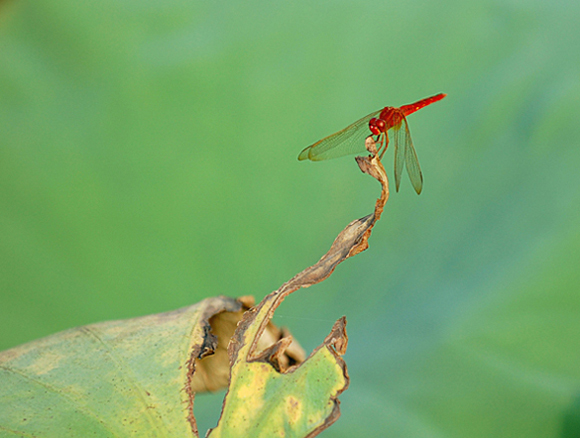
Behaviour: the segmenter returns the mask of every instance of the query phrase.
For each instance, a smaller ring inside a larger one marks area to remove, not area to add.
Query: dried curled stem
[[[380,218],[389,196],[389,190],[388,179],[384,168],[376,152],[376,144],[370,135],[366,140],[365,146],[372,155],[364,157],[356,157],[357,163],[362,172],[367,174],[378,180],[382,187],[381,196],[376,200],[374,213],[353,221],[337,236],[328,252],[315,264],[299,273],[275,291],[266,296],[251,312],[247,312],[238,327],[229,347],[230,361],[234,362],[240,346],[238,342],[240,333],[253,323],[255,315],[264,307],[269,307],[266,318],[262,321],[255,338],[249,351],[249,358],[254,355],[257,341],[271,318],[275,310],[287,296],[298,289],[308,287],[324,280],[330,276],[338,264],[350,257],[368,249],[368,241],[373,227]]]
[[[383,166],[377,154],[376,145],[372,137],[368,137],[365,146],[371,155],[364,157],[355,157],[361,171],[378,180],[382,187],[381,196],[377,199],[373,213],[350,223],[336,238],[328,251],[316,264],[307,268],[282,285],[279,289],[269,294],[255,307],[246,312],[239,323],[235,333],[230,342],[228,349],[232,372],[240,362],[267,362],[280,372],[285,373],[294,371],[300,364],[289,366],[282,365],[280,358],[291,342],[291,336],[283,338],[265,350],[258,351],[258,342],[275,310],[289,294],[299,289],[311,286],[324,280],[330,276],[338,264],[368,248],[368,241],[374,224],[379,220],[389,196],[388,180]],[[307,436],[314,436],[332,424],[340,415],[338,396],[348,387],[349,381],[346,365],[340,356],[345,353],[348,340],[346,333],[346,320],[343,316],[335,324],[330,334],[324,341],[311,355],[325,346],[334,356],[337,364],[343,369],[344,385],[332,398],[334,405],[332,413],[323,424]]]

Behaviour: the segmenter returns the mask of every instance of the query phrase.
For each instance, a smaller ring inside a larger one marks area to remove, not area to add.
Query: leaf
[[[345,327],[347,320],[343,317],[337,321],[322,345],[317,348],[301,366],[289,368],[282,373],[268,362],[290,341],[286,338],[257,360],[244,360],[242,356],[248,352],[251,341],[238,351],[238,359],[234,364],[232,370],[232,381],[225,403],[220,424],[208,434],[211,438],[248,436],[255,437],[297,437],[312,436],[332,424],[340,416],[337,397],[347,388],[349,381],[345,363],[340,356],[346,351],[347,339]],[[244,336],[243,341],[250,340]]]
[[[228,341],[243,313],[253,302],[249,296],[238,300],[217,296],[179,310],[127,320],[107,322],[71,329],[0,353],[0,436],[47,437],[77,437],[81,436],[114,437],[134,436],[145,437],[185,437],[198,436],[193,410],[194,392],[219,389],[228,383],[229,365],[225,351]],[[279,334],[271,324],[264,335],[264,346],[272,343]],[[291,352],[294,361],[299,362],[304,356],[299,346],[295,345]]]

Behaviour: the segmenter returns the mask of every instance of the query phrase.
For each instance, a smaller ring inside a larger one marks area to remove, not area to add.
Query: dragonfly
[[[397,193],[399,189],[403,171],[406,166],[410,180],[417,194],[421,194],[423,183],[423,178],[415,149],[412,142],[406,117],[420,109],[444,98],[447,94],[441,93],[430,97],[422,99],[414,103],[398,107],[386,107],[371,113],[338,132],[324,138],[304,149],[297,158],[301,161],[307,159],[318,161],[341,157],[347,155],[366,152],[364,139],[369,136],[375,136],[379,158],[382,158],[389,144],[389,137],[387,132],[391,130],[391,138],[394,145],[394,171]]]

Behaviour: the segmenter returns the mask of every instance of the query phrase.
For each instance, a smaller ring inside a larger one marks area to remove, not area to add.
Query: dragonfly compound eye
[[[384,121],[380,119],[376,118],[372,118],[369,122],[369,128],[373,135],[379,135],[380,133],[385,131],[385,127],[386,125]]]

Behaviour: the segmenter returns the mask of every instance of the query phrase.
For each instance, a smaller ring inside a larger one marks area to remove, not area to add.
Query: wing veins
[[[365,130],[366,125],[371,118],[379,114],[381,110],[377,110],[358,120],[352,124],[341,130],[322,139],[303,150],[298,157],[299,160],[309,159],[315,161],[326,160],[356,153],[362,153],[366,151],[363,139],[371,135],[370,130]]]

